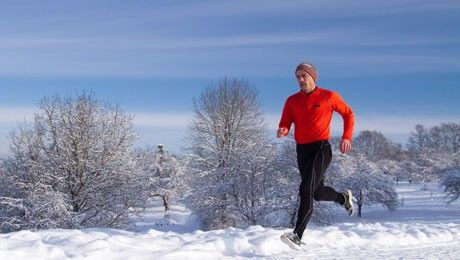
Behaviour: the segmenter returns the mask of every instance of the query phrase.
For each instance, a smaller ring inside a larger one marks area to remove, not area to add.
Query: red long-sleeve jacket
[[[350,108],[336,92],[316,87],[313,91],[307,94],[301,91],[289,97],[285,103],[281,119],[279,125],[280,128],[285,128],[290,129],[292,122],[295,126],[295,139],[298,144],[304,144],[322,140],[330,140],[330,125],[332,118],[333,111],[338,112],[342,117],[344,121],[344,129],[342,138],[347,139],[351,141],[353,132],[354,122],[354,117],[353,112]]]

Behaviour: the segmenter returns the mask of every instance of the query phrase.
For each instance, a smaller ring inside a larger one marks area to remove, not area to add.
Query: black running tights
[[[326,140],[305,144],[297,144],[296,148],[298,165],[301,177],[301,182],[299,190],[300,202],[299,208],[297,214],[297,220],[294,232],[301,238],[306,227],[311,217],[313,209],[313,199],[319,201],[334,201],[341,204],[345,203],[343,195],[332,188],[324,185],[324,178],[325,172],[331,161],[332,153],[330,143]]]

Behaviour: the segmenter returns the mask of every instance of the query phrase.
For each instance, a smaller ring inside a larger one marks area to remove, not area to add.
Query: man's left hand
[[[340,151],[344,154],[345,154],[350,152],[352,148],[351,141],[346,139],[342,139],[340,145]]]

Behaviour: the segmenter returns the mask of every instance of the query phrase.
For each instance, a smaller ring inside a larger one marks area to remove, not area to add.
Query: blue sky
[[[162,143],[177,153],[181,149],[193,98],[219,77],[245,77],[258,89],[260,102],[266,114],[268,126],[275,130],[282,105],[287,97],[298,90],[293,70],[300,61],[309,60],[316,64],[319,71],[319,85],[339,92],[352,107],[356,116],[356,132],[366,129],[379,130],[397,142],[404,142],[415,124],[435,125],[444,122],[460,122],[460,29],[460,1],[395,0],[379,1],[271,1],[190,1],[1,1],[0,16],[0,154],[8,151],[8,131],[23,119],[31,120],[40,99],[46,95],[73,93],[92,89],[101,100],[120,105],[128,112],[135,114],[135,125],[139,132],[139,145]],[[339,135],[341,120],[335,118],[333,132]]]

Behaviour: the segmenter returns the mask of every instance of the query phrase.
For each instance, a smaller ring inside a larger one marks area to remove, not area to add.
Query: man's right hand
[[[288,135],[289,131],[287,128],[282,127],[278,129],[277,134],[277,138],[279,138],[284,137]]]

